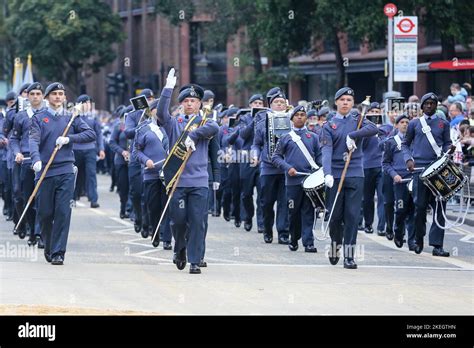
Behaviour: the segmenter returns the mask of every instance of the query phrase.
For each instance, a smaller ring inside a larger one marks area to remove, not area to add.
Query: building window
[[[359,51],[360,49],[360,40],[354,38],[350,36],[349,35],[348,42],[348,47],[349,51]]]

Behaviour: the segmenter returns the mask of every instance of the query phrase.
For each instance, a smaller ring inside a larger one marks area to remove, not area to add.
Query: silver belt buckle
[[[424,134],[429,133],[431,130],[432,129],[428,126],[424,127],[422,127],[422,130]]]

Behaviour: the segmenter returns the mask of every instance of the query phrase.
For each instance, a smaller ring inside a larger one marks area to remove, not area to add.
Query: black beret
[[[270,105],[274,99],[279,98],[287,99],[283,91],[278,87],[274,87],[268,91],[266,96],[267,98],[268,105]]]
[[[184,86],[180,89],[178,99],[179,103],[180,103],[186,98],[190,97],[197,98],[201,101],[204,95],[204,91],[202,87],[198,85],[194,84],[189,84]]]
[[[306,111],[303,105],[299,105],[295,107],[291,110],[290,119],[291,120],[293,118],[296,113],[302,111],[306,113]]]
[[[27,93],[29,93],[34,90],[40,90],[42,93],[44,90],[42,84],[38,82],[35,82],[31,84],[30,85],[27,89]]]
[[[317,110],[313,109],[312,109],[307,112],[307,116],[308,118],[316,116],[318,116],[318,114]]]
[[[259,100],[264,101],[264,99],[262,94],[255,94],[253,95],[249,98],[249,99],[248,103],[250,104],[254,102],[255,101]]]
[[[335,100],[338,100],[341,96],[345,95],[349,95],[354,97],[354,92],[352,88],[348,87],[343,87],[336,92],[335,96]]]
[[[239,110],[239,108],[237,107],[232,107],[228,109],[227,112],[227,116],[230,116],[228,117],[235,115]]]
[[[52,91],[61,90],[65,91],[65,87],[61,83],[57,82],[55,82],[49,85],[48,86],[45,91],[45,97],[47,97]]]
[[[121,117],[123,113],[123,110],[126,108],[125,105],[120,105],[113,111],[112,115],[114,116],[118,116]]]
[[[24,83],[20,88],[18,94],[21,95],[23,91],[25,91],[30,85],[30,83]]]
[[[80,95],[77,99],[76,102],[77,103],[84,103],[88,101],[92,101],[92,98],[89,96],[85,94]]]
[[[17,99],[17,94],[13,91],[11,91],[7,93],[5,97],[5,100],[8,101]]]
[[[405,114],[401,114],[403,115],[398,116],[395,121],[395,124],[398,124],[402,119],[406,119],[409,120],[409,117]]]
[[[379,103],[377,102],[372,102],[369,107],[367,111],[369,111],[373,109],[379,109],[381,108]]]
[[[210,90],[205,90],[203,94],[202,102],[203,101],[208,101],[209,99],[213,99],[215,98],[215,94]]]
[[[320,117],[321,116],[326,116],[330,111],[329,107],[325,106],[325,107],[320,108],[318,112],[318,116]]]
[[[154,94],[152,90],[147,88],[143,89],[140,93],[139,96],[146,96],[144,97],[148,98],[154,97]]]
[[[421,98],[421,107],[423,106],[424,102],[426,102],[428,100],[432,100],[438,103],[438,98],[436,94],[431,92],[426,94]]]
[[[225,111],[220,112],[218,115],[219,118],[223,118],[223,117],[227,116],[227,110],[223,110]]]

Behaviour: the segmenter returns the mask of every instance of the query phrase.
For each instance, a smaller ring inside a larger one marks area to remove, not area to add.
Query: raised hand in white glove
[[[36,161],[38,162],[35,162],[32,168],[35,171],[33,172],[37,172],[41,171],[42,167],[42,162],[40,161]]]
[[[191,149],[193,151],[197,150],[196,149],[194,141],[188,136],[186,139],[184,144],[185,144],[187,150]]]
[[[346,141],[346,145],[349,151],[351,151],[357,149],[357,147],[354,139],[353,139],[348,135],[347,134]]]
[[[166,82],[165,88],[169,88],[174,89],[174,88],[176,85],[177,79],[175,75],[175,69],[173,68],[171,68],[169,72],[167,77]]]
[[[69,137],[65,137],[59,136],[61,137],[58,137],[56,141],[56,145],[59,145],[61,147],[66,144],[68,144],[70,140]]]
[[[334,184],[334,180],[333,176],[328,174],[328,175],[325,176],[325,184],[328,188],[332,188]]]
[[[213,182],[213,190],[215,191],[219,190],[220,184],[219,182]]]

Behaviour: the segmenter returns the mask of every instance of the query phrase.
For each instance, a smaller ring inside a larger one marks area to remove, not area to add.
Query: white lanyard
[[[153,123],[150,123],[149,126],[152,132],[156,134],[160,141],[163,141],[163,138],[164,136],[159,127]]]
[[[394,139],[397,145],[397,148],[400,152],[401,150],[401,146],[402,142],[400,137],[398,134],[394,136]]]
[[[431,132],[431,128],[427,124],[425,116],[423,116],[419,118],[422,126],[422,130],[423,132],[426,136],[433,150],[437,156],[438,157],[440,157],[442,152],[441,148],[439,147],[434,138]]]
[[[289,133],[292,139],[297,145],[312,168],[316,170],[320,167],[315,163],[308,150],[302,141],[300,136],[297,135],[294,131],[295,130],[291,130]]]

